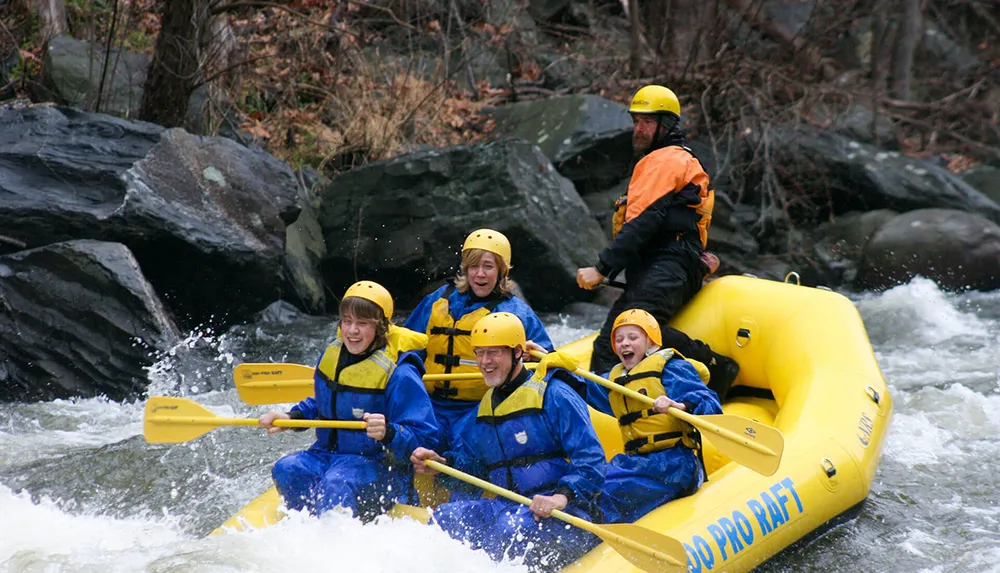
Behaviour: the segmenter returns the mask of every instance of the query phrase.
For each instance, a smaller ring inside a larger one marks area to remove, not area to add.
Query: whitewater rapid
[[[268,486],[270,464],[283,454],[309,446],[309,432],[265,436],[254,428],[223,428],[184,444],[150,445],[142,437],[142,404],[89,399],[0,405],[0,572],[115,572],[356,571],[360,573],[524,571],[517,562],[497,564],[430,527],[407,521],[382,518],[367,526],[333,511],[320,519],[294,514],[273,528],[214,536],[206,535]],[[1000,570],[1000,485],[1000,318],[1000,293],[945,294],[928,280],[919,279],[879,294],[850,295],[859,309],[896,406],[873,489],[859,516],[804,546],[786,552],[760,569],[766,572],[818,571],[829,572],[882,571],[896,573]],[[245,361],[312,362],[332,335],[329,320],[312,319],[291,325],[253,325],[222,334],[198,330],[152,369],[150,393],[191,396],[221,416],[256,416],[265,409],[241,403],[228,376],[234,364]],[[592,313],[543,317],[557,346],[589,333],[604,317]]]

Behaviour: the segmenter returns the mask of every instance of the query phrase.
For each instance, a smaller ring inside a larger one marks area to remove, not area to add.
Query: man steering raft
[[[714,203],[714,192],[710,189],[709,178],[698,159],[687,145],[680,124],[680,104],[674,92],[664,86],[648,85],[634,94],[629,110],[634,122],[632,145],[637,159],[626,194],[617,201],[612,243],[600,253],[596,266],[578,269],[577,282],[582,289],[593,289],[606,278],[613,278],[624,270],[628,279],[624,292],[614,303],[594,344],[590,367],[594,373],[605,372],[617,362],[611,344],[611,331],[615,319],[623,310],[642,309],[653,315],[663,327],[663,335],[666,345],[706,365],[711,373],[710,386],[723,401],[740,368],[734,360],[712,351],[708,345],[668,326],[668,322],[701,288],[703,276],[713,269],[705,251]]]
[[[393,302],[390,293],[378,283],[361,281],[348,288],[340,305],[340,322],[337,339],[323,352],[315,369],[315,397],[307,398],[287,412],[270,411],[259,417],[259,424],[273,434],[287,429],[272,424],[279,419],[365,420],[367,430],[316,429],[317,441],[307,450],[291,454],[278,460],[271,473],[288,509],[307,510],[317,515],[338,506],[348,508],[354,516],[367,520],[387,510],[397,501],[416,502],[406,494],[413,491],[407,459],[418,445],[436,444],[439,432],[422,379],[423,363],[414,351],[425,347],[425,335],[391,324]]]
[[[454,538],[466,540],[473,549],[484,549],[493,559],[522,558],[529,567],[555,569],[579,557],[599,542],[597,536],[548,517],[557,509],[584,519],[601,518],[598,502],[606,465],[604,452],[591,423],[586,404],[569,384],[582,384],[556,359],[543,360],[534,375],[523,366],[527,346],[524,326],[519,318],[509,313],[493,313],[479,320],[473,329],[472,338],[477,364],[489,388],[476,409],[457,423],[451,450],[440,455],[431,449],[417,447],[410,459],[418,473],[437,473],[426,466],[426,460],[438,461],[533,499],[530,508],[505,499],[480,499],[442,504],[433,511],[433,521]],[[469,489],[465,483],[445,476],[444,480],[451,489]]]

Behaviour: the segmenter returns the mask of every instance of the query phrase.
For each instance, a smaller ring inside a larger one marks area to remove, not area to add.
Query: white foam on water
[[[590,335],[594,333],[595,329],[600,327],[600,324],[593,326],[582,325],[567,315],[561,314],[546,321],[544,325],[547,332],[556,348]]]
[[[972,313],[964,312],[958,309],[959,296],[943,292],[934,281],[918,276],[906,284],[897,286],[880,293],[866,293],[857,298],[855,303],[863,317],[870,339],[877,345],[904,345],[937,344],[959,336],[984,337],[989,336],[989,325]]]
[[[857,298],[855,302],[863,318],[866,329],[875,348],[878,362],[893,390],[918,389],[927,386],[944,386],[957,383],[982,391],[1000,391],[1000,321],[981,311],[985,303],[989,309],[994,297],[987,293],[950,294],[943,291],[932,281],[918,277],[907,284],[898,286],[881,293],[868,293]]]
[[[13,462],[61,455],[81,450],[88,450],[119,442],[142,433],[142,403],[119,403],[103,398],[56,400],[49,402],[8,406],[0,405],[0,413],[5,422],[0,428],[0,466]]]
[[[55,503],[47,498],[34,503],[26,493],[15,494],[8,488],[0,486],[0,554],[0,569],[7,571],[74,571],[99,570],[101,565],[108,571],[137,571],[152,556],[171,553],[182,539],[168,521],[160,522],[138,519],[117,520],[95,515],[71,515],[60,510]]]
[[[514,573],[526,570],[514,562],[495,563],[482,551],[473,551],[436,528],[410,520],[382,518],[367,525],[335,510],[318,519],[297,512],[273,527],[198,538],[183,534],[177,517],[117,519],[98,515],[72,515],[61,510],[50,500],[32,501],[27,494],[16,494],[0,485],[0,511],[5,517],[0,523],[0,570],[12,573],[24,571],[69,572],[91,571],[106,573],[143,571],[266,572],[282,571],[293,564],[297,571],[363,571],[367,573],[429,573],[454,570],[473,573],[486,572]]]
[[[937,426],[925,412],[910,413],[896,413],[891,423],[888,436],[883,451],[883,455],[912,469],[916,466],[925,466],[948,462],[949,456],[961,454],[959,449],[950,443],[955,439],[954,433],[947,429]]]

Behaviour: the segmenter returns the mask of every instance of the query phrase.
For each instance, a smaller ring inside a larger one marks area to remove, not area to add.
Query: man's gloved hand
[[[573,373],[579,366],[578,360],[573,356],[564,352],[555,351],[547,353],[540,361],[538,367],[535,372],[537,378],[542,378],[546,375],[548,368],[563,368]]]

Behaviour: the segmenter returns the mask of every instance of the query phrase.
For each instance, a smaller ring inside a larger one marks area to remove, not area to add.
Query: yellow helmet
[[[503,259],[509,268],[511,264],[511,246],[506,236],[499,232],[491,229],[480,229],[470,233],[464,242],[462,252],[472,249],[481,249],[495,254]]]
[[[394,305],[391,295],[387,289],[378,283],[371,281],[364,280],[355,283],[349,287],[345,293],[343,298],[356,297],[364,299],[374,303],[381,308],[386,318],[391,320],[394,310]]]
[[[519,346],[526,349],[526,336],[523,324],[516,315],[505,312],[491,313],[477,321],[472,330],[471,341],[473,347],[503,346],[513,348]]]
[[[662,346],[662,338],[660,326],[654,317],[646,311],[641,309],[630,309],[619,314],[614,321],[611,333],[611,338],[613,350],[617,352],[616,346],[614,342],[614,333],[620,326],[627,325],[634,325],[640,327],[654,344],[658,346]]]
[[[631,101],[629,112],[631,114],[661,114],[670,113],[680,117],[680,106],[678,98],[673,91],[665,87],[657,85],[647,85],[636,92]]]

